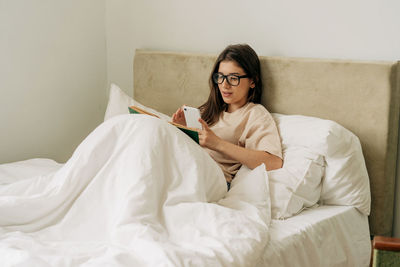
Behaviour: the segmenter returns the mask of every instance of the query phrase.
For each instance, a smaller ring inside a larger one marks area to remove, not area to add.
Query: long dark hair
[[[223,100],[217,84],[213,82],[212,75],[218,71],[220,62],[225,61],[235,61],[255,83],[255,87],[249,90],[247,102],[260,103],[261,99],[262,89],[263,89],[261,76],[260,63],[258,56],[254,50],[248,44],[236,44],[227,46],[219,55],[215,63],[209,78],[210,93],[207,101],[199,107],[202,119],[207,122],[207,124],[211,126],[216,123],[219,119],[221,112],[226,111],[228,105]]]

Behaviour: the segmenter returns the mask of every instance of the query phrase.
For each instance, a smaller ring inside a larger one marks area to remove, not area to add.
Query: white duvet
[[[267,244],[270,213],[268,178],[263,164],[255,170],[265,175],[253,175],[236,180],[230,191],[226,194],[226,184],[222,171],[203,149],[175,127],[161,120],[144,115],[122,115],[106,121],[91,133],[80,145],[66,163],[45,174],[34,173],[31,177],[25,173],[18,178],[0,169],[0,266],[254,266]]]

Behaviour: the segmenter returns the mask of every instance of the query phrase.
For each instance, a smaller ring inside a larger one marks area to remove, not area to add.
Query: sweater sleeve
[[[245,148],[265,151],[278,157],[282,158],[282,152],[281,141],[279,133],[275,122],[273,118],[269,112],[264,108],[265,112],[257,112],[254,116],[250,116],[248,123],[247,123],[241,139],[242,144]]]

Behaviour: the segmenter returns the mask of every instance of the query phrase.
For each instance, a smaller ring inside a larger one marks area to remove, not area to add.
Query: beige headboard
[[[269,111],[284,114],[299,114],[334,120],[350,130],[360,138],[369,174],[372,194],[372,203],[370,219],[371,235],[391,235],[392,230],[399,120],[400,86],[400,62],[375,62],[267,57],[261,56],[261,61],[264,86],[263,103]],[[170,115],[182,104],[198,106],[205,101],[209,93],[208,78],[217,55],[211,55],[137,50],[134,59],[134,97],[140,102]]]

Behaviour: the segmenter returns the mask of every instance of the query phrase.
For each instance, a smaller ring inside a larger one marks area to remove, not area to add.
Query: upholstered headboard
[[[398,139],[400,96],[400,62],[371,62],[271,57],[261,57],[262,77],[265,87],[263,94],[263,103],[269,111],[284,114],[300,114],[333,120],[350,130],[358,136],[361,142],[369,175],[372,195],[372,203],[370,219],[371,234],[380,235],[391,235],[392,229]],[[198,106],[207,99],[209,91],[208,80],[216,55],[195,54],[137,50],[134,59],[134,98],[140,102],[168,114],[172,114],[182,104]]]

